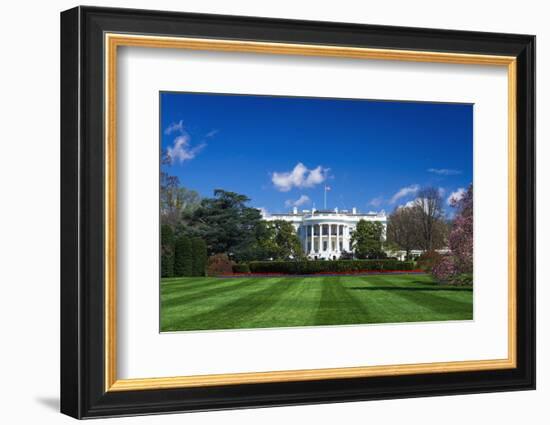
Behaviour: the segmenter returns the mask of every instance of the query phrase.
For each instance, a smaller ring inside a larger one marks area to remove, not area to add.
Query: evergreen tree
[[[165,224],[161,226],[161,277],[174,277],[174,233],[172,227]]]
[[[192,274],[193,261],[192,260],[192,247],[191,240],[187,236],[183,235],[183,236],[178,237],[175,243],[174,273],[175,276],[191,276]]]
[[[191,239],[192,251],[192,276],[205,276],[206,272],[207,260],[207,247],[205,241],[199,237]]]
[[[231,257],[240,257],[237,252],[253,244],[258,224],[261,220],[261,215],[258,209],[246,206],[250,198],[237,193],[216,189],[214,193],[214,198],[203,198],[199,206],[190,213],[183,214],[183,221],[193,235],[201,238],[206,242],[209,255],[220,253],[226,253]]]

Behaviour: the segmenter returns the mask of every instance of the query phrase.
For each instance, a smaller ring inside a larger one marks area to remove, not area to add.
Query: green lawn
[[[295,277],[191,278],[179,278],[161,279],[161,331],[170,331],[259,328],[301,326],[436,321],[449,320],[471,320],[473,315],[473,288],[438,285],[427,275],[412,275],[330,276]]]

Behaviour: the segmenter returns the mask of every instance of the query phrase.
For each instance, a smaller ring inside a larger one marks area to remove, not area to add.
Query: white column
[[[329,241],[327,238],[327,245],[326,245],[327,247],[326,252],[330,251],[329,250]],[[327,233],[331,232],[330,231],[330,225],[328,225],[327,228]],[[327,224],[323,224],[323,226],[325,225]]]
[[[320,252],[324,251],[323,248],[323,224],[319,224],[319,250]]]
[[[311,248],[310,253],[314,253],[314,225],[310,225],[309,227],[311,231],[311,242],[310,240]]]
[[[332,253],[332,223],[329,223],[328,226],[328,249],[329,253]]]
[[[339,251],[340,251],[340,226],[338,223],[337,227],[336,238],[336,246],[337,246],[336,250]]]
[[[321,252],[321,229],[319,224],[316,226],[319,228],[318,239],[317,238],[318,244],[318,248],[317,252]]]

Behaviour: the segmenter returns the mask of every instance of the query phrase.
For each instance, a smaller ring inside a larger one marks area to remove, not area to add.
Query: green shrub
[[[194,238],[191,240],[192,262],[192,276],[205,276],[207,267],[207,248],[206,244],[204,240],[200,238]]]
[[[251,272],[249,267],[248,264],[247,264],[241,263],[243,264],[234,264],[232,267],[233,274],[234,273],[249,273]]]
[[[317,260],[313,261],[266,261],[250,262],[249,266],[251,273],[271,273],[294,274],[336,273],[348,272],[371,271],[401,271],[414,270],[415,266],[414,262],[405,262],[394,260],[342,260],[330,261]]]
[[[181,236],[176,240],[175,245],[174,270],[174,275],[178,277],[181,276],[192,276],[193,270],[193,264],[192,245],[191,240],[185,236]]]
[[[213,276],[231,274],[233,273],[233,268],[234,263],[229,258],[226,254],[216,254],[209,257],[208,260],[207,272],[208,276]]]
[[[471,273],[464,273],[456,276],[452,279],[451,283],[457,285],[472,285],[473,283],[473,274]]]
[[[172,227],[164,223],[161,227],[161,277],[174,277],[174,233]]]

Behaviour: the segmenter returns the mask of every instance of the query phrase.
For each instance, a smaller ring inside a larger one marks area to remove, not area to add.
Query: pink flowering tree
[[[435,265],[432,271],[434,277],[441,281],[453,281],[458,275],[471,275],[473,272],[473,187],[471,184],[468,189],[460,199],[451,199],[451,205],[457,210],[449,238],[449,242],[450,254],[443,257],[441,261]]]
[[[453,224],[453,228],[449,237],[449,246],[455,259],[455,263],[458,273],[473,273],[473,187],[471,184],[464,196],[458,201],[452,200],[452,205],[459,210]]]
[[[432,267],[432,274],[438,281],[443,282],[449,282],[457,275],[456,270],[454,259],[453,255],[445,255]]]

